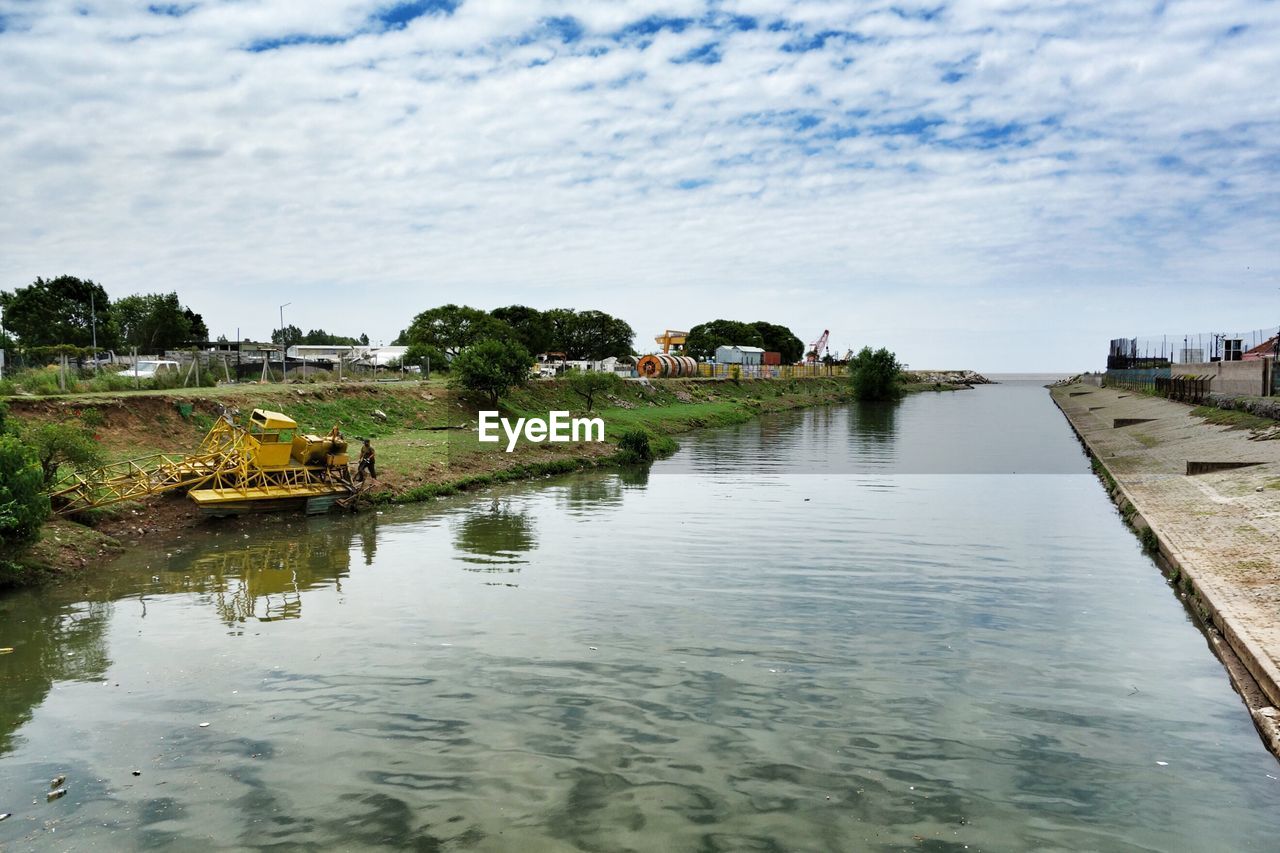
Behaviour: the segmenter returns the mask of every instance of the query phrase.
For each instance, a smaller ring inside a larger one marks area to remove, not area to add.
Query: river
[[[482,851],[1274,850],[1280,833],[1280,766],[1262,745],[1219,663],[1108,500],[1065,422],[1039,384],[1014,382],[960,393],[914,395],[897,406],[837,407],[794,412],[684,438],[680,453],[645,470],[575,475],[353,517],[265,517],[251,534],[217,524],[174,543],[131,551],[106,572],[69,585],[0,597],[0,701],[0,814],[0,847],[9,850],[385,848]],[[50,779],[64,774],[67,796],[46,803]]]

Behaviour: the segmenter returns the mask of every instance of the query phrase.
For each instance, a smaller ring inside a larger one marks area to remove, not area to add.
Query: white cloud
[[[451,15],[426,15],[384,32],[370,3],[206,2],[178,18],[147,13],[147,3],[0,3],[0,275],[6,288],[65,272],[99,279],[115,295],[174,287],[221,332],[268,335],[276,303],[293,300],[291,323],[390,338],[419,309],[445,301],[600,307],[629,319],[642,346],[657,331],[719,316],[784,321],[806,339],[828,326],[838,344],[890,343],[912,363],[1035,369],[1095,366],[1106,338],[1192,323],[1244,327],[1280,287],[1278,104],[1259,94],[1279,76],[1277,4],[1237,1],[1171,4],[1158,16],[1148,4],[953,2],[931,20],[914,17],[926,4],[848,3],[742,1],[718,4],[718,27],[703,2],[467,0]],[[652,16],[694,19],[616,42],[609,35]],[[248,53],[255,41],[306,36],[349,39]],[[566,44],[544,17],[574,16],[583,38]],[[716,63],[674,62],[707,45]],[[757,17],[754,30],[727,22],[729,13]],[[1089,299],[1113,306],[1099,317]]]

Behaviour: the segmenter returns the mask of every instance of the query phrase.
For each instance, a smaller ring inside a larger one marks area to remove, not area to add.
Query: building
[[[715,359],[718,364],[739,364],[745,366],[761,366],[765,350],[759,347],[732,345],[725,345],[716,348]]]
[[[358,348],[350,345],[293,345],[288,348],[286,354],[288,358],[309,361],[327,361],[350,360]]]

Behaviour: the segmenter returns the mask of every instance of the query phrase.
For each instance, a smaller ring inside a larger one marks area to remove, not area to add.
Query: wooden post
[[[224,370],[224,375],[227,382],[229,385],[231,382],[231,378],[229,374],[229,369],[228,360],[225,355],[221,359]]]
[[[131,348],[133,362],[132,363],[135,382],[135,389],[140,388],[140,380],[137,374],[137,350],[136,346]]]
[[[67,357],[64,353],[60,358],[59,382],[60,388],[64,393],[66,390],[66,379]]]

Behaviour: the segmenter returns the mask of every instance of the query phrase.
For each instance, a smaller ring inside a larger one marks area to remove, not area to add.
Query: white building
[[[746,366],[757,366],[761,364],[765,352],[762,348],[751,346],[725,345],[716,348],[715,359],[718,364],[738,364]]]

